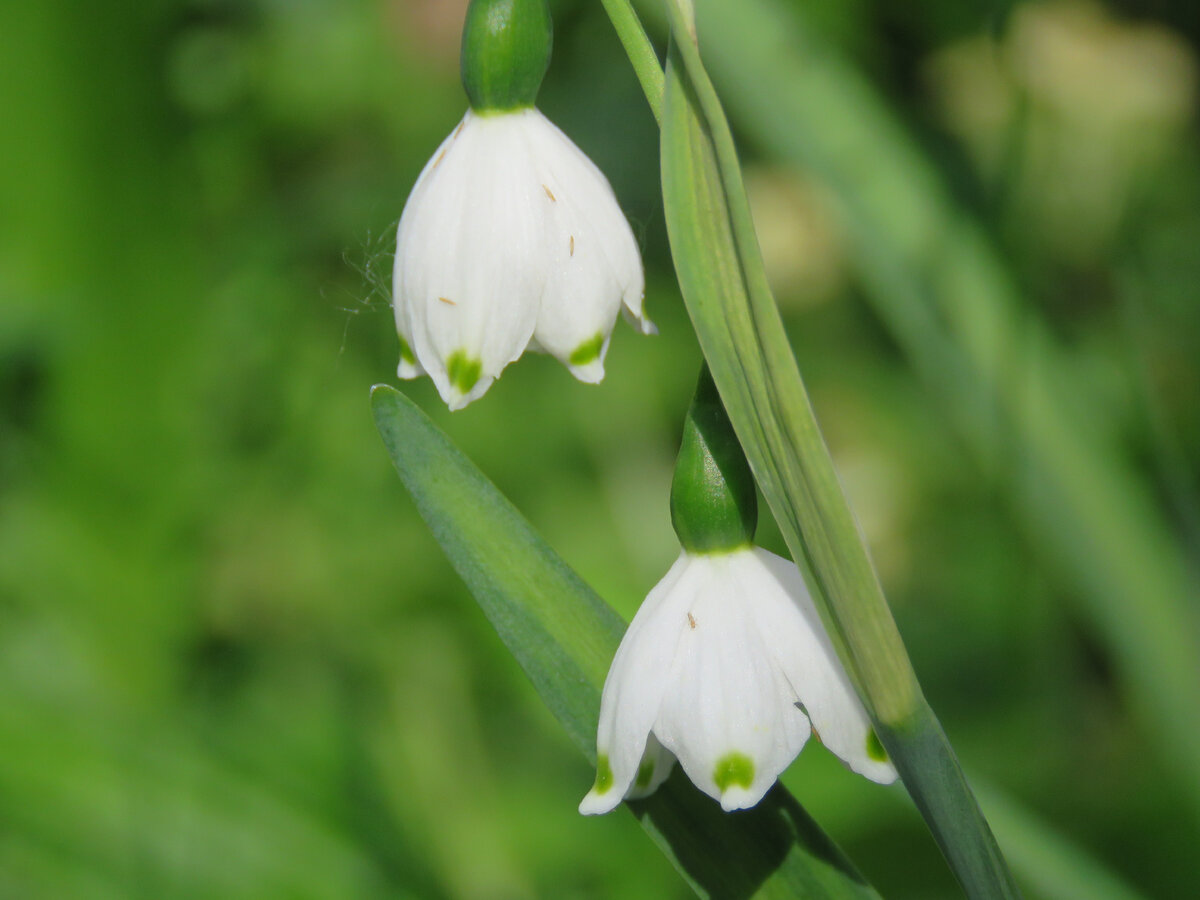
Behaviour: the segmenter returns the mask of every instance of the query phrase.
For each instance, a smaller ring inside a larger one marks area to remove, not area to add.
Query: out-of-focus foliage
[[[0,897],[685,897],[683,885],[627,814],[585,821],[574,810],[591,777],[426,534],[383,451],[368,411],[367,386],[393,377],[397,347],[387,306],[392,230],[421,165],[463,112],[456,51],[463,4],[449,0],[197,0],[77,4],[56,1],[0,4],[0,788]],[[1197,25],[1190,0],[1112,6],[1067,2],[1005,4],[810,2],[804,8],[886,97],[965,207],[981,221],[1089,389],[1080,407],[1101,410],[1194,563],[1200,549],[1200,154],[1197,141]],[[1056,566],[1014,521],[1007,497],[1021,463],[982,468],[866,303],[826,185],[745,144],[762,239],[801,366],[924,687],[965,762],[1154,897],[1200,892],[1192,855],[1197,822],[1112,670],[1111,658]],[[562,0],[542,107],[605,169],[644,243],[655,340],[618,326],[602,387],[581,386],[546,358],[519,361],[481,402],[451,417],[425,382],[406,387],[600,593],[627,616],[676,554],[665,505],[675,444],[699,360],[666,258],[653,119],[598,3]],[[860,783],[813,746],[785,776],[794,793],[888,898],[955,896],[949,877],[904,794]],[[767,520],[763,539],[783,549]]]

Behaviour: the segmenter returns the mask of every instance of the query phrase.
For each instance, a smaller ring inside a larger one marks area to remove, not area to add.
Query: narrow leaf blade
[[[682,291],[710,369],[754,472],[797,564],[802,568],[844,662],[876,724],[876,730],[960,883],[971,898],[1020,897],[1019,891],[936,717],[924,700],[821,435],[766,279],[728,123],[702,64],[677,0],[669,3],[673,40],[668,59],[662,135],[662,173],[667,227]]]

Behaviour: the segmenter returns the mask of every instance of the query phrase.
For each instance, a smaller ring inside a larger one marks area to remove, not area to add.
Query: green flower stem
[[[692,37],[691,23],[679,0],[668,0],[673,39],[668,59],[662,142],[662,169],[667,226],[681,287],[704,354],[755,475],[798,564],[805,573],[836,645],[877,725],[879,734],[956,875],[971,898],[1020,896],[940,725],[924,700],[810,406],[765,275],[731,132]]]
[[[631,63],[656,121],[661,125],[664,87],[663,70],[657,54],[636,13],[627,0],[601,0]]]

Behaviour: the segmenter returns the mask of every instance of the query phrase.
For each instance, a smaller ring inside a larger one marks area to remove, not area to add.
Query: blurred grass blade
[[[392,460],[428,526],[501,637],[578,748],[594,763],[596,722],[604,676],[625,627],[620,617],[571,570],[485,477],[411,401],[393,388],[377,385],[371,395],[376,422]],[[691,786],[679,770],[648,800],[629,804],[638,820],[700,897],[746,897],[875,898],[879,897],[784,788],[778,784],[754,810],[731,815]]]
[[[991,789],[976,780],[975,786],[983,806],[1010,863],[1022,880],[1037,896],[1050,900],[1143,900],[1143,896],[1072,841],[998,790]]]
[[[662,139],[662,173],[667,226],[682,291],[708,363],[755,475],[797,562],[802,567],[848,667],[876,721],[878,732],[957,877],[971,897],[1013,897],[1018,891],[941,728],[923,698],[813,414],[763,270],[731,134],[715,92],[703,68],[682,8],[669,1],[673,40],[668,58]]]
[[[803,7],[772,0],[705,0],[699,10],[708,65],[742,124],[760,147],[811,172],[832,189],[845,224],[856,269],[874,308],[982,463],[1003,484],[1031,543],[1075,588],[1069,592],[1109,647],[1124,691],[1154,736],[1155,751],[1171,765],[1195,811],[1200,811],[1200,703],[1200,634],[1192,610],[1200,593],[1186,557],[1147,486],[1129,462],[1129,449],[1117,445],[1112,413],[1087,402],[1092,392],[1070,357],[1024,301],[1013,278],[979,227],[953,200],[934,167],[875,90],[804,19]]]

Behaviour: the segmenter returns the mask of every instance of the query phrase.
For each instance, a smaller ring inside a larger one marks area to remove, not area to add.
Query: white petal
[[[643,318],[644,277],[637,242],[606,178],[578,147],[546,118],[537,113],[528,130],[552,223],[548,250],[553,261],[537,326],[538,343],[565,363],[580,380],[598,380],[603,374],[602,362],[609,336],[622,303],[633,313],[643,332],[653,331],[653,325]]]
[[[525,131],[527,112],[482,116],[468,112],[461,125],[431,160],[409,199],[399,226],[395,284],[398,330],[409,335],[416,360],[430,374],[442,396],[453,409],[480,397],[507,364],[521,355],[533,332],[546,278],[544,251],[547,219]]]
[[[622,311],[623,318],[643,335],[658,335],[658,328],[648,317],[644,308],[644,288],[640,293],[632,291],[626,291]]]
[[[425,371],[415,359],[409,360],[402,355],[397,368],[398,377],[402,379],[409,380],[417,378],[426,374]]]
[[[393,265],[392,296],[393,311],[398,334],[402,343],[398,372],[399,378],[410,379],[426,374],[424,370],[413,354],[412,330],[409,294],[404,284],[407,268],[402,262],[405,256],[405,249],[415,246],[416,238],[413,223],[419,217],[417,211],[422,208],[431,179],[431,173],[439,168],[450,148],[456,141],[465,124],[464,119],[435,151],[418,177],[406,203],[397,229],[396,252]]]
[[[898,777],[895,768],[883,757],[868,716],[839,660],[801,576],[793,563],[761,549],[754,549],[754,563],[745,567],[740,578],[747,584],[745,599],[753,604],[763,639],[776,663],[797,691],[819,740],[852,770],[878,783],[889,784]]]
[[[598,383],[604,376],[603,362],[606,355],[611,333],[621,302],[621,294],[606,262],[600,254],[598,243],[585,227],[577,223],[563,229],[562,247],[555,247],[546,288],[536,326],[535,338],[539,346],[563,362],[577,379],[586,383]]]
[[[639,609],[622,640],[609,671],[602,694],[597,740],[598,759],[598,781],[608,780],[601,790],[595,785],[579,806],[583,814],[605,813],[616,807],[635,784],[639,769],[648,748],[648,739],[667,685],[666,676],[680,638],[688,623],[679,607],[689,599],[674,590],[687,568],[688,557],[682,553],[667,574],[650,593]]]
[[[652,732],[648,738],[642,760],[639,765],[637,777],[626,793],[626,799],[641,799],[650,795],[668,778],[676,762],[676,757],[659,742]]]
[[[746,588],[740,581],[740,557],[751,553],[747,550],[729,554],[693,557],[687,584],[676,588],[692,595],[687,628],[671,669],[669,686],[654,730],[661,743],[675,754],[693,782],[729,810],[751,806],[758,802],[804,745],[809,733],[808,720],[794,704],[795,692],[768,653],[759,629],[742,602]]]

